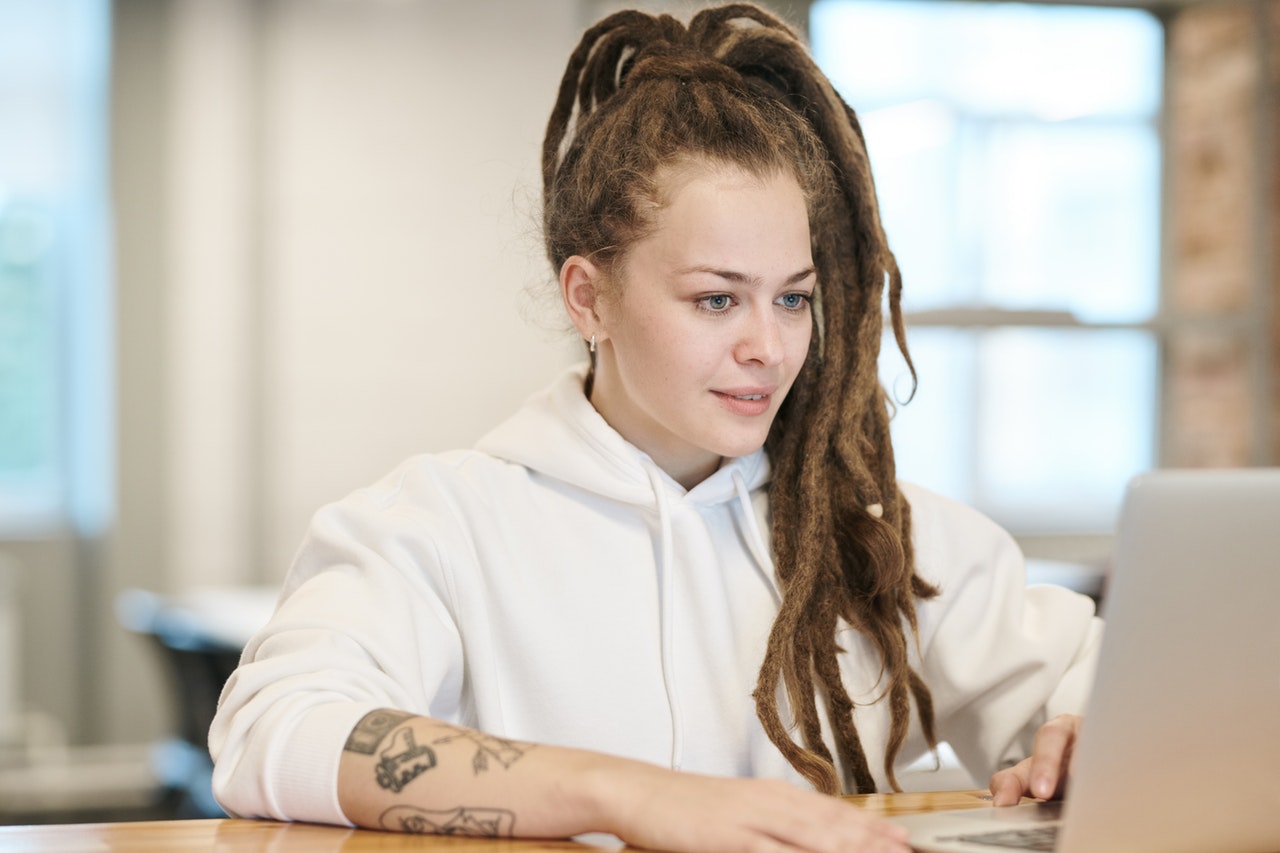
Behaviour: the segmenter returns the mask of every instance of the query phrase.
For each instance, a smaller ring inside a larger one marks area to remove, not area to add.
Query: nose
[[[779,322],[772,305],[765,305],[751,311],[741,331],[735,353],[738,361],[744,363],[753,362],[766,366],[775,366],[782,362],[784,351],[782,333]]]

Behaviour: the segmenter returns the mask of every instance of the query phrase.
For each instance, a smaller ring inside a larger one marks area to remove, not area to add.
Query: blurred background
[[[612,9],[637,6],[687,15],[700,4],[540,0],[0,0],[0,822],[208,814],[201,728],[239,641],[261,622],[311,514],[414,453],[467,446],[583,352],[563,321],[538,235],[538,146],[565,60],[585,27]],[[1273,252],[1280,225],[1275,143],[1280,125],[1280,0],[1200,0],[1143,5],[877,0],[776,0],[764,3],[808,35],[816,57],[863,121],[889,238],[901,265],[917,389],[889,339],[881,375],[901,405],[894,422],[900,474],[978,506],[1016,534],[1041,577],[1098,593],[1125,480],[1148,467],[1280,465],[1280,273]]]

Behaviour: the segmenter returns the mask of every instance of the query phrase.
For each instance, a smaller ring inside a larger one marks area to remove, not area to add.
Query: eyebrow
[[[748,275],[738,271],[708,266],[697,265],[676,270],[676,274],[681,276],[692,274],[710,274],[728,281],[748,285],[755,285],[761,283],[759,277]],[[816,268],[813,264],[785,279],[787,284],[795,284],[816,274]]]

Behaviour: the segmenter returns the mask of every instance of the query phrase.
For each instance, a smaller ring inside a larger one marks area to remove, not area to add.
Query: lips
[[[749,388],[737,388],[713,391],[720,402],[730,411],[736,414],[746,416],[756,416],[769,412],[773,389]]]
[[[720,395],[741,398],[749,398],[770,397],[776,390],[776,386],[741,386],[718,389],[713,389],[713,392]]]

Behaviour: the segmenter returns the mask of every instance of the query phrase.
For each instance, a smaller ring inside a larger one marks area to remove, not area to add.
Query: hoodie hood
[[[719,469],[691,490],[685,490],[646,454],[623,438],[594,408],[583,392],[586,364],[578,365],[564,372],[550,387],[530,398],[518,412],[481,439],[476,446],[478,450],[609,499],[648,507],[664,499],[709,506],[737,499],[769,482],[769,463],[763,449],[744,457],[726,458]]]

